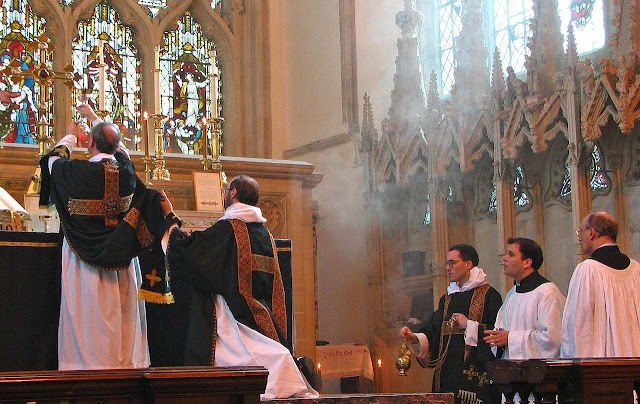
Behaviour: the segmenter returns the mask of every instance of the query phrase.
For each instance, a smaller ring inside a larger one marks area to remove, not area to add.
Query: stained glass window
[[[461,0],[439,0],[439,7],[440,59],[440,69],[439,82],[442,87],[442,94],[448,94],[454,82],[454,71],[456,64],[456,42],[459,36],[462,26],[461,20],[462,12],[462,7]]]
[[[41,53],[35,50],[30,45],[39,36],[45,32],[45,20],[34,14],[25,0],[0,1],[0,9],[2,13],[0,23],[0,70],[12,63],[19,63],[22,69],[29,70],[41,64]],[[0,138],[3,142],[30,144],[35,143],[34,137],[39,116],[38,106],[41,98],[41,88],[38,82],[31,77],[24,77],[17,83],[12,82],[10,77],[0,71],[0,90],[7,91],[8,99],[3,99],[0,105]],[[48,119],[51,123],[53,103],[49,101]],[[45,64],[51,68],[51,60],[46,56]],[[50,87],[48,99],[52,101],[52,88]]]
[[[166,0],[139,0],[137,4],[148,7],[149,13],[149,17],[153,18],[157,16],[160,10],[166,8]]]
[[[222,1],[223,0],[211,0],[211,8],[214,9],[220,5],[221,5]]]
[[[105,93],[105,110],[112,112],[109,118],[120,126],[124,144],[132,150],[140,150],[140,139],[139,135],[140,121],[140,65],[137,56],[137,51],[132,42],[133,31],[128,27],[123,25],[117,12],[107,1],[103,1],[97,5],[91,18],[78,24],[78,35],[73,41],[73,69],[82,76],[81,88],[89,91],[88,102],[95,110],[99,109],[98,100],[99,86],[99,43],[103,40],[103,51],[106,68]],[[86,146],[89,136],[85,135],[78,139],[79,145]],[[77,91],[73,93],[73,104],[79,103]],[[75,119],[81,119],[76,111]]]
[[[495,212],[497,209],[497,192],[496,183],[492,181],[493,187],[489,200],[488,211],[491,212]]]
[[[604,46],[605,36],[604,27],[603,0],[558,0],[558,9],[561,20],[561,26],[565,39],[565,49],[567,44],[567,37],[566,30],[570,22],[573,26],[578,53],[581,54],[595,50]]]
[[[203,117],[212,118],[211,99],[212,87],[210,78],[211,70],[211,50],[215,47],[214,43],[203,35],[201,27],[188,11],[177,21],[175,30],[164,34],[164,42],[167,46],[161,50],[160,64],[161,74],[161,105],[163,114],[169,117],[165,127],[169,136],[166,140],[166,151],[175,153],[192,154],[201,154],[203,145],[202,130],[203,125],[201,121]],[[221,112],[221,86],[222,80],[218,80],[217,102],[219,115]],[[217,65],[220,78],[222,77],[219,65]]]
[[[426,209],[423,224],[425,225],[429,225],[431,221],[430,202],[430,198],[428,194],[426,199],[427,203],[426,204]]]
[[[517,209],[522,210],[526,209],[531,204],[531,197],[526,188],[526,179],[522,165],[518,165],[515,170],[514,187],[514,202]],[[488,211],[493,212],[497,210],[497,191],[495,182],[492,182],[493,188],[489,201]]]
[[[605,191],[609,188],[610,182],[606,174],[601,153],[597,144],[595,144],[591,156],[590,169],[589,167],[590,185],[593,192]],[[564,177],[562,187],[560,193],[560,197],[568,197],[571,193],[571,181],[569,157],[567,156],[565,163],[566,169],[566,173]]]
[[[60,4],[63,8],[65,7],[73,4],[74,0],[60,0]]]
[[[493,7],[495,45],[499,50],[503,65],[505,69],[509,66],[513,67],[514,71],[517,73],[524,70],[525,56],[528,53],[527,42],[530,35],[529,22],[533,15],[533,5],[532,0],[494,0]]]

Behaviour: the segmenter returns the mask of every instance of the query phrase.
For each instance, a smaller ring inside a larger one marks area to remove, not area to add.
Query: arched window
[[[201,27],[193,18],[190,12],[186,12],[176,23],[176,30],[164,33],[164,42],[166,47],[161,50],[160,66],[161,72],[161,101],[162,113],[169,117],[166,124],[167,132],[171,135],[166,150],[170,152],[188,154],[201,154],[204,143],[202,136],[202,118],[212,118],[212,105],[211,101],[212,87],[210,77],[212,65],[211,52],[216,45],[208,38],[203,35]],[[221,114],[221,86],[222,80],[218,80],[218,109],[217,114]],[[221,74],[218,63],[218,74]]]
[[[528,54],[527,42],[530,35],[529,23],[533,16],[533,4],[532,0],[495,0],[492,2],[493,8],[493,26],[488,25],[490,33],[493,30],[493,37],[495,41],[495,47],[499,50],[502,62],[504,68],[511,66],[516,73],[524,70],[525,55]]]
[[[91,18],[78,24],[78,35],[73,41],[73,69],[82,76],[81,83],[82,88],[89,90],[88,103],[98,110],[99,76],[99,42],[103,43],[104,61],[106,65],[105,90],[105,109],[111,112],[110,119],[120,125],[124,144],[132,150],[140,150],[140,138],[137,134],[140,128],[140,64],[137,55],[137,51],[132,42],[133,31],[128,27],[123,25],[117,12],[107,1],[102,1],[97,5]],[[78,103],[78,93],[73,93],[73,103]],[[81,145],[86,146],[86,139],[78,139]],[[76,111],[75,119],[81,119]]]
[[[591,155],[590,169],[589,167],[590,183],[591,189],[594,194],[605,194],[608,192],[610,185],[610,180],[606,173],[603,157],[600,149],[597,144],[595,144]],[[570,164],[568,154],[565,162],[566,170],[559,196],[562,197],[568,197],[571,193],[571,185]]]
[[[461,15],[462,17],[462,7],[461,0],[439,0],[438,12],[439,20],[439,32],[440,36],[439,45],[440,74],[437,76],[441,78],[440,82],[442,94],[448,94],[451,90],[454,80],[454,71],[456,64],[456,43],[462,27]]]
[[[527,190],[525,173],[522,165],[518,165],[516,168],[514,178],[514,201],[517,211],[527,210],[530,206],[531,202],[531,196],[528,190]],[[497,210],[497,191],[495,182],[493,182],[493,189],[489,200],[488,211],[493,212]]]
[[[1,18],[0,23],[0,70],[12,63],[19,63],[22,70],[30,70],[44,62],[47,66],[52,67],[51,60],[46,56],[44,61],[40,59],[42,54],[30,46],[38,36],[43,35],[45,30],[45,19],[34,14],[26,0],[0,1]],[[40,112],[38,108],[41,98],[41,88],[38,82],[32,77],[27,76],[14,83],[9,76],[0,71],[0,90],[8,92],[12,102],[0,104],[0,139],[6,142],[12,143],[35,144],[34,136]],[[47,113],[48,122],[51,122],[53,103],[49,101]],[[48,99],[52,101],[52,87],[49,87]]]
[[[573,27],[578,53],[581,54],[596,50],[604,46],[605,39],[603,7],[603,0],[558,0],[558,9],[561,20],[561,25],[565,40],[565,49],[567,42],[567,28],[570,22]]]

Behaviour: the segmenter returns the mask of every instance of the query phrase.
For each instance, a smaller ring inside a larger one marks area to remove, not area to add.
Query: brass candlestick
[[[150,187],[154,184],[151,182],[152,174],[152,168],[154,164],[154,160],[151,156],[149,156],[143,157],[143,161],[145,168],[145,186]]]
[[[163,125],[167,118],[167,116],[160,114],[154,114],[149,117],[153,120],[156,143],[156,156],[154,160],[154,168],[152,172],[152,180],[170,180],[170,173],[166,166],[164,155]]]
[[[222,128],[223,118],[218,117],[210,119],[213,123],[212,128],[211,157],[207,162],[203,161],[203,165],[205,166],[204,170],[210,169],[213,171],[218,172],[222,170],[222,165],[220,161],[220,140]]]

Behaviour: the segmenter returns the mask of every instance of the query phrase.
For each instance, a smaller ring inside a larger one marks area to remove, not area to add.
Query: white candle
[[[101,39],[99,42],[99,110],[104,111],[105,107],[105,81],[106,77],[105,72],[104,55],[103,46],[103,42]]]
[[[207,125],[207,121],[206,117],[202,117],[202,126],[203,146],[203,155],[205,160],[207,159],[208,151],[208,142]]]
[[[216,49],[212,48],[210,52],[211,64],[211,76],[210,74],[211,82],[211,92],[212,102],[211,100],[212,118],[218,118],[218,106],[217,102],[218,94],[218,78],[216,66]]]
[[[161,107],[160,84],[160,61],[159,57],[160,57],[159,47],[157,44],[154,48],[154,86],[155,90],[154,105],[154,114],[161,114]]]
[[[149,158],[149,151],[150,147],[149,143],[148,122],[148,115],[147,111],[144,111],[143,116],[142,128],[143,134],[144,150],[146,159],[147,158]]]

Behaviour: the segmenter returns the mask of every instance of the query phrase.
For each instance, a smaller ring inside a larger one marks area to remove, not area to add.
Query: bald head
[[[614,218],[608,212],[594,212],[583,219],[577,234],[581,244],[581,249],[584,254],[590,255],[601,246],[607,244],[615,243],[617,238],[618,230],[618,226]]]
[[[606,212],[601,211],[599,212],[595,212],[589,215],[585,219],[585,223],[588,228],[594,229],[597,233],[599,237],[609,238],[611,242],[615,242],[617,238],[618,230],[618,225],[613,216]]]
[[[101,122],[91,128],[91,135],[95,143],[95,147],[99,152],[109,154],[114,154],[118,148],[121,138],[119,127],[111,123]]]
[[[257,181],[251,177],[245,175],[241,175],[234,178],[229,185],[229,190],[231,191],[235,189],[237,193],[235,197],[239,202],[253,206],[257,205],[259,198],[259,189]]]

